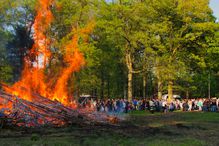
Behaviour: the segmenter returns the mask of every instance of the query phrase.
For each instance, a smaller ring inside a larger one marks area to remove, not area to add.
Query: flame
[[[64,68],[62,71],[61,75],[58,79],[57,83],[54,89],[55,93],[54,94],[53,99],[57,99],[57,97],[62,97],[61,101],[62,103],[66,103],[68,99],[67,90],[67,82],[69,78],[72,73],[79,70],[81,66],[83,66],[85,63],[83,55],[80,51],[79,53],[78,44],[78,38],[75,34],[71,42],[66,46],[66,55],[64,56],[64,60],[68,63],[68,67]]]
[[[37,7],[37,14],[34,23],[33,28],[34,26],[34,41],[35,43],[32,49],[34,51],[38,50],[37,51],[38,54],[36,55],[42,54],[44,59],[43,60],[44,64],[43,64],[45,68],[46,61],[47,63],[47,58],[49,58],[51,54],[49,50],[49,49],[46,48],[50,45],[50,41],[45,34],[46,34],[46,31],[49,27],[53,20],[53,16],[51,11],[50,10],[50,6],[51,6],[53,1],[51,0],[39,0],[39,4]]]
[[[46,33],[52,22],[54,18],[50,9],[53,3],[53,0],[39,0],[36,10],[36,15],[35,20],[33,26],[34,33],[33,37],[34,41],[34,44],[29,53],[24,59],[24,68],[21,75],[21,79],[17,82],[10,88],[4,87],[6,91],[22,98],[26,100],[32,101],[34,97],[32,95],[36,93],[53,100],[56,100],[67,106],[74,108],[77,108],[76,102],[69,99],[70,97],[68,92],[67,85],[69,79],[72,73],[80,70],[85,64],[85,60],[83,55],[80,51],[78,42],[80,37],[83,38],[84,43],[88,43],[88,36],[92,31],[94,26],[94,22],[92,21],[85,27],[80,29],[78,28],[73,28],[72,31],[73,36],[69,42],[63,47],[65,52],[64,57],[64,62],[66,63],[66,67],[63,67],[58,78],[51,78],[45,75],[45,70],[49,60],[51,56],[50,48],[51,42],[50,38],[48,38]],[[52,80],[56,80],[55,85],[51,85],[45,81],[49,79]]]
[[[80,30],[78,35],[75,28],[72,31],[74,35],[73,35],[72,39],[65,47],[65,53],[64,60],[67,64],[68,66],[62,70],[61,75],[58,79],[57,83],[54,89],[55,92],[53,96],[53,99],[56,99],[61,102],[65,104],[67,104],[69,103],[67,87],[67,82],[73,72],[79,71],[81,67],[83,67],[85,64],[84,56],[83,55],[79,50],[78,42],[79,36],[79,34],[83,37],[84,41],[87,42],[87,38],[88,34],[92,31],[94,26],[94,22],[92,20],[86,27]],[[56,97],[60,97],[58,98]],[[61,100],[60,98],[61,97]]]
[[[34,33],[33,37],[34,39],[34,44],[29,53],[27,57],[24,58],[24,68],[22,72],[20,81],[16,82],[12,87],[13,91],[10,91],[7,87],[5,90],[17,96],[19,96],[27,100],[32,100],[32,98],[31,94],[33,93],[37,93],[43,96],[47,96],[47,86],[44,81],[45,81],[44,71],[45,67],[46,64],[51,54],[48,48],[50,41],[46,36],[46,31],[49,27],[53,19],[52,12],[50,11],[50,7],[52,4],[52,0],[39,0],[39,2],[37,6],[37,14],[35,18],[34,25],[33,23]],[[44,63],[41,66],[40,62]]]

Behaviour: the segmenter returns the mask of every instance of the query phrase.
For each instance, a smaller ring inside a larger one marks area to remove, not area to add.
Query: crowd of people
[[[171,100],[153,99],[136,99],[136,98],[129,102],[128,100],[124,99],[103,99],[105,100],[99,99],[95,100],[91,99],[84,102],[82,106],[87,106],[101,112],[116,112],[120,113],[122,112],[127,113],[134,110],[147,110],[153,113],[154,112],[164,112],[164,113],[168,112],[172,112],[177,110],[186,111],[204,111],[215,112],[219,111],[219,98],[210,98],[212,99],[206,98],[186,99],[175,99]]]

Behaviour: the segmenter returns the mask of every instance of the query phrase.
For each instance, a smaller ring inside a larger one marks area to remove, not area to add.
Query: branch
[[[147,68],[142,68],[144,69],[132,71],[133,74],[137,74],[140,73],[147,71]]]
[[[122,36],[128,43],[131,48],[131,42],[127,37],[123,36]]]

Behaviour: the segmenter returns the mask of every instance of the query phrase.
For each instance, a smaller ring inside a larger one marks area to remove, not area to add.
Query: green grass
[[[74,126],[62,128],[57,128],[31,129],[25,132],[20,129],[19,130],[3,129],[0,132],[0,145],[9,146],[78,146],[82,145],[89,146],[156,146],[219,146],[219,136],[218,132],[219,128],[219,113],[178,112],[164,114],[160,113],[151,114],[151,113],[143,111],[134,111],[128,115],[130,115],[127,121],[122,122],[119,127],[101,126],[80,127]]]
[[[145,111],[134,111],[129,114],[133,117],[134,117],[133,123],[134,124],[139,124],[144,123],[142,124],[149,123],[162,123],[166,124],[167,122],[171,123],[175,122],[192,123],[215,123],[219,122],[219,113],[205,112],[180,112],[166,113],[168,114],[162,113],[155,113],[153,114],[149,112]]]
[[[16,145],[25,146],[40,146],[44,145],[53,146],[77,146],[81,145],[94,146],[112,146],[110,145],[117,146],[115,145],[122,146],[133,146],[137,145],[142,146],[140,145],[155,146],[203,146],[207,144],[204,141],[196,139],[186,138],[180,138],[167,140],[167,139],[161,137],[145,138],[144,139],[140,138],[123,138],[118,136],[116,137],[112,136],[108,136],[106,137],[102,137],[94,138],[88,137],[80,139],[78,139],[71,137],[62,137],[48,138],[50,137],[44,138],[42,137],[40,140],[36,141],[32,141],[28,138],[10,138],[2,140],[0,140],[1,144],[1,145],[8,146]]]

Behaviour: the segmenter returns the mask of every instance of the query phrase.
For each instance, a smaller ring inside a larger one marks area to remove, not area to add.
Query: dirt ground
[[[151,114],[147,112],[143,111],[136,111],[124,116],[127,118],[121,122],[116,125],[106,125],[108,124],[100,125],[85,125],[81,126],[75,125],[71,125],[64,127],[54,128],[50,127],[34,128],[28,128],[8,127],[1,129],[0,134],[0,145],[9,146],[32,146],[30,145],[37,146],[55,146],[92,145],[108,146],[112,145],[125,146],[129,145],[131,146],[135,145],[144,146],[192,146],[219,146],[219,113],[205,113],[199,112],[187,113],[177,112],[164,114],[160,113]]]

